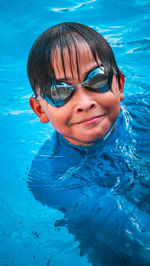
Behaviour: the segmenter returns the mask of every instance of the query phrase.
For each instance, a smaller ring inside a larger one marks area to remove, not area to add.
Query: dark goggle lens
[[[65,82],[63,86],[63,84],[61,85],[57,85],[57,87],[51,89],[51,96],[53,100],[57,102],[58,101],[62,100],[66,100],[71,94],[74,90],[75,89],[69,86],[66,86]]]
[[[108,79],[105,75],[99,74],[96,75],[91,78],[91,79],[86,82],[85,82],[83,86],[84,86],[88,89],[96,92],[104,92],[109,90],[110,88]]]
[[[61,84],[51,88],[50,95],[45,95],[43,98],[49,103],[53,106],[58,107],[63,105],[72,94],[75,88],[70,87],[70,85],[66,85],[68,84],[62,82],[62,86]]]

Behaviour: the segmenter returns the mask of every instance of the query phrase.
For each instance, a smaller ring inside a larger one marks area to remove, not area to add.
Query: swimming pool
[[[57,1],[53,2],[47,1],[33,1],[19,2],[15,1],[10,4],[9,2],[1,3],[1,58],[0,67],[1,105],[0,103],[1,113],[0,121],[1,127],[1,193],[0,198],[1,202],[0,261],[0,265],[50,265],[54,266],[73,265],[91,265],[85,256],[80,256],[79,244],[65,227],[54,227],[54,221],[63,219],[63,213],[42,205],[34,199],[31,193],[27,190],[27,186],[25,180],[33,158],[38,151],[44,141],[48,138],[52,131],[51,125],[41,125],[38,120],[30,109],[28,102],[28,98],[32,94],[27,77],[26,70],[26,63],[29,51],[34,41],[39,35],[44,30],[54,24],[64,21],[73,21],[82,23],[91,26],[102,34],[110,44],[114,52],[119,66],[126,76],[125,97],[138,95],[145,96],[150,85],[149,68],[150,35],[149,34],[150,20],[149,15],[150,5],[149,1],[135,1],[123,3],[122,1],[101,1],[95,0],[85,2],[73,1],[65,1],[61,4]]]

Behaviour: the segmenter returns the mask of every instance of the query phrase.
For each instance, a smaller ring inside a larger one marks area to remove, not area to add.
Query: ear
[[[49,120],[47,116],[43,110],[39,102],[35,97],[31,97],[29,100],[30,105],[32,109],[40,119],[41,122],[44,123],[45,123],[49,122]]]
[[[124,73],[121,73],[119,86],[120,96],[120,98],[121,102],[124,98],[123,92],[125,80],[125,78],[123,74]]]

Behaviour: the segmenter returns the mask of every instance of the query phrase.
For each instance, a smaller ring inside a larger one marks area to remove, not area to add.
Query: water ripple
[[[98,0],[90,0],[92,1],[88,1],[84,3],[81,3],[73,7],[69,8],[52,8],[51,10],[55,12],[61,12],[61,13],[65,12],[69,12],[76,11],[76,9],[78,9],[84,7],[84,6],[89,4],[90,3],[96,2]]]

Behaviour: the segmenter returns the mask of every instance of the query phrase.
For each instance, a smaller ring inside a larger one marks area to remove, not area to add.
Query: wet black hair
[[[27,66],[27,71],[31,86],[36,96],[37,96],[37,88],[41,89],[40,90],[40,94],[42,95],[46,94],[50,91],[50,87],[56,83],[56,80],[53,65],[52,55],[58,46],[61,52],[61,60],[64,72],[65,74],[65,66],[64,62],[63,49],[67,47],[70,58],[70,67],[71,65],[71,45],[74,45],[75,50],[76,54],[77,70],[79,76],[79,66],[78,61],[77,46],[82,38],[89,46],[94,58],[97,63],[97,56],[101,61],[107,75],[110,79],[115,74],[119,83],[121,73],[118,67],[112,50],[110,46],[106,40],[98,32],[91,28],[85,25],[77,23],[71,22],[65,22],[51,27],[41,34],[35,42],[32,47],[29,54]]]

